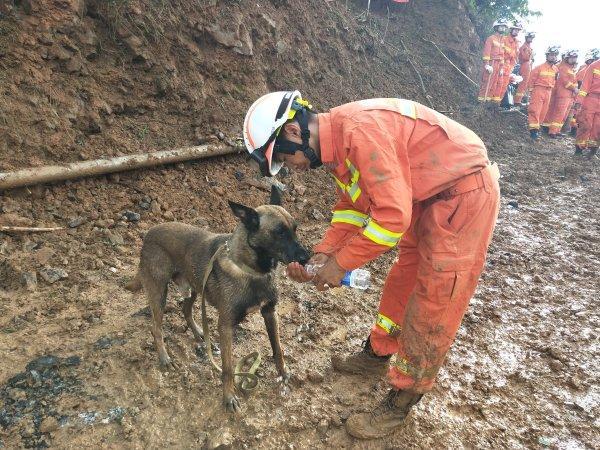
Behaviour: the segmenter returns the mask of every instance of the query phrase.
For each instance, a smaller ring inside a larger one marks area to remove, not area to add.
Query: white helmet
[[[491,27],[495,30],[497,27],[501,26],[508,27],[508,23],[507,19],[501,18],[500,18],[493,23],[493,27]]]
[[[521,22],[517,20],[516,20],[510,25],[510,29],[514,29],[521,30],[523,29],[523,26]]]
[[[263,176],[272,176],[277,174],[282,167],[282,163],[274,160],[273,155],[275,150],[285,153],[292,154],[299,150],[312,152],[312,156],[307,154],[313,163],[311,156],[317,157],[308,146],[309,133],[307,123],[306,111],[313,110],[308,101],[303,100],[299,91],[281,91],[267,94],[255,101],[249,109],[245,117],[243,127],[243,136],[245,144],[251,156],[259,165],[260,170]],[[303,145],[295,144],[288,141],[275,142],[283,126],[288,120],[295,118],[298,112],[302,112],[297,118],[302,130]]]
[[[596,48],[591,50],[586,53],[584,61],[593,60],[595,61],[596,60],[600,58],[600,49]]]
[[[531,39],[535,38],[536,34],[534,31],[529,31],[525,34],[525,38],[533,38]]]
[[[572,57],[578,58],[578,50],[572,49],[574,50],[568,50],[563,53],[562,57],[565,59]]]

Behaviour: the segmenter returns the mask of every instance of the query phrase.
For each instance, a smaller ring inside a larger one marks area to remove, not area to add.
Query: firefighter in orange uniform
[[[517,89],[514,100],[515,106],[520,106],[527,89],[528,82],[531,71],[533,60],[533,52],[531,45],[535,36],[535,32],[528,32],[525,36],[525,41],[518,51],[518,60],[520,65],[519,74],[523,79]]]
[[[484,102],[491,101],[494,95],[498,81],[503,71],[503,66],[504,50],[502,41],[503,35],[507,29],[508,21],[504,19],[499,19],[493,25],[494,34],[488,37],[484,45],[483,56],[484,67],[482,74],[482,80],[478,97],[479,102]]]
[[[578,92],[575,70],[578,54],[577,50],[569,50],[564,53],[561,63],[558,66],[558,77],[552,92],[551,102],[544,120],[543,126],[547,126],[549,130],[549,137],[554,139],[558,137],[576,96]]]
[[[509,28],[509,34],[502,37],[502,43],[504,51],[503,64],[492,101],[499,105],[507,90],[510,80],[510,76],[516,64],[519,45],[517,38],[523,26],[518,21],[514,21]]]
[[[600,61],[594,61],[587,69],[575,103],[575,109],[578,110],[577,116],[578,128],[576,137],[575,154],[577,155],[582,154],[585,147],[590,149],[590,158],[597,154],[598,149],[600,142]]]
[[[484,143],[471,130],[433,110],[413,101],[395,98],[362,100],[337,107],[325,113],[314,114],[298,91],[270,93],[260,98],[249,108],[243,127],[246,146],[264,175],[274,175],[283,164],[300,171],[324,165],[338,186],[338,199],[330,225],[310,262],[321,267],[313,279],[299,263],[289,263],[287,270],[289,277],[300,282],[312,281],[320,291],[339,285],[346,272],[360,267],[397,246],[400,254],[386,280],[377,318],[362,351],[344,358],[334,355],[331,363],[336,371],[377,378],[387,373],[391,387],[387,396],[372,414],[355,414],[346,421],[346,431],[353,436],[365,439],[379,438],[398,430],[413,405],[433,387],[435,378],[454,339],[484,266],[499,208],[498,168],[489,161]]]
[[[576,78],[579,89],[580,88],[584,78],[586,71],[587,67],[600,58],[600,49],[595,48],[591,50],[586,54],[584,63],[578,69],[576,74]],[[570,133],[572,136],[576,136],[577,128],[577,121],[575,111],[572,112],[571,127]]]
[[[540,122],[546,115],[551,99],[552,90],[555,84],[558,71],[556,64],[558,58],[559,50],[559,46],[550,46],[546,52],[546,61],[532,70],[527,88],[531,90],[530,99],[530,103],[528,109],[528,125],[531,137],[535,140],[539,139]]]

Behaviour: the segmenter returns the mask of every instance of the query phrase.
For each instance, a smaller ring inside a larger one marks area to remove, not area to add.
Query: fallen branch
[[[203,145],[201,146],[191,147],[111,158],[79,162],[62,165],[35,167],[10,172],[0,173],[0,191],[24,186],[72,179],[151,167],[235,153],[240,151],[240,147]]]
[[[421,37],[421,39],[433,45],[444,58],[462,75],[475,86],[478,87],[479,85],[469,77],[455,64],[448,58],[435,42],[432,41]]]
[[[411,55],[406,46],[401,38],[398,38],[401,44],[407,60],[416,74],[420,83],[421,88],[429,106],[433,109],[435,108],[428,94],[423,81],[422,77],[420,73],[411,59]]]
[[[16,232],[14,233],[33,232],[52,232],[66,229],[63,227],[33,227],[11,226],[0,226],[0,232],[9,233]]]

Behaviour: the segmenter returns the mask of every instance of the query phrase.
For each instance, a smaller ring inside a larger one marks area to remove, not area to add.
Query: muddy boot
[[[590,153],[588,154],[587,159],[594,159],[596,156],[598,151],[598,147],[595,147],[590,149]]]
[[[349,417],[346,423],[346,429],[347,433],[356,438],[363,439],[376,439],[391,434],[401,427],[411,408],[420,401],[423,395],[407,391],[391,389],[378,407],[377,407],[370,413],[366,413],[356,414]]]
[[[576,137],[577,132],[577,128],[576,127],[572,127],[569,132],[570,136],[575,137]]]
[[[391,355],[383,356],[379,356],[375,354],[371,346],[370,337],[365,341],[363,350],[359,352],[346,357],[332,356],[331,360],[332,366],[336,371],[351,374],[373,376],[384,376],[387,372]]]
[[[539,138],[539,131],[536,129],[531,129],[530,132],[530,137],[535,141],[537,141]]]
[[[582,148],[577,145],[575,145],[575,151],[574,155],[577,156],[581,156],[583,153],[583,148]]]

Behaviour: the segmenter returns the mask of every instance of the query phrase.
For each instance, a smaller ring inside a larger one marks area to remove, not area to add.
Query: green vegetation
[[[490,23],[499,18],[512,19],[510,20],[525,18],[532,16],[539,15],[539,11],[534,11],[530,9],[528,0],[469,0],[471,5],[481,17],[485,21]]]

